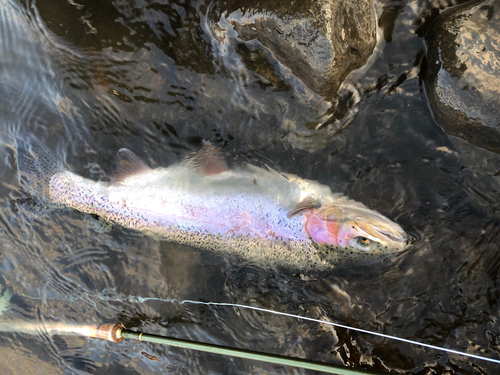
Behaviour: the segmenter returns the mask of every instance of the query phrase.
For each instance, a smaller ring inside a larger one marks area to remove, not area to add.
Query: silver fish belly
[[[169,169],[158,169],[142,175],[131,177],[118,184],[110,184],[89,180],[68,171],[55,174],[51,179],[49,188],[51,201],[83,212],[95,214],[111,222],[177,243],[231,254],[271,265],[279,265],[306,268],[329,268],[331,264],[319,257],[304,226],[304,218],[301,214],[287,219],[287,214],[302,197],[308,195],[309,191],[302,191],[298,185],[293,185],[282,176],[262,170],[229,171],[217,176],[199,176],[196,172],[184,167],[173,167]],[[329,192],[323,187],[319,192]],[[274,198],[269,197],[270,193],[276,194]]]
[[[205,148],[193,160],[166,168],[151,169],[130,151],[123,149],[118,153],[125,159],[120,161],[119,180],[111,183],[90,180],[56,166],[55,156],[43,147],[35,145],[25,151],[18,151],[18,164],[20,176],[24,175],[31,184],[31,191],[50,202],[99,216],[114,223],[170,241],[216,252],[220,254],[229,254],[265,265],[290,267],[304,271],[329,269],[333,267],[364,264],[405,251],[407,236],[400,226],[362,204],[332,193],[329,187],[316,182],[247,164],[230,170],[216,150]]]

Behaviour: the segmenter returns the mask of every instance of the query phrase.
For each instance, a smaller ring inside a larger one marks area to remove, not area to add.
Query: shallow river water
[[[60,322],[77,325],[120,321],[128,327],[152,333],[384,372],[431,374],[496,374],[500,365],[311,322],[225,306],[181,303],[186,300],[226,302],[249,305],[338,323],[491,358],[500,359],[499,324],[500,156],[445,134],[433,118],[419,74],[426,51],[425,42],[415,31],[421,5],[416,1],[377,3],[381,38],[367,66],[347,79],[360,100],[348,109],[351,120],[340,133],[327,128],[309,129],[303,125],[328,109],[329,105],[256,44],[231,37],[223,47],[210,33],[207,18],[209,4],[202,1],[126,1],[0,0],[0,221],[0,284],[11,298],[2,315],[3,321]],[[197,249],[162,242],[117,226],[108,228],[92,216],[69,210],[46,210],[26,202],[17,182],[17,168],[12,145],[25,134],[35,134],[74,172],[92,179],[110,179],[117,150],[126,146],[154,166],[169,166],[207,139],[222,149],[230,160],[248,160],[321,182],[398,222],[408,232],[412,246],[403,255],[375,264],[317,275],[234,262]],[[35,335],[1,332],[0,359],[3,374],[300,374],[308,371],[136,342],[109,343],[85,338],[47,335],[43,330]]]

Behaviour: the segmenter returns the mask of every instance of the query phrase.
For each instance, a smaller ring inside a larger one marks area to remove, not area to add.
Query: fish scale
[[[329,269],[333,267],[364,264],[401,252],[406,248],[406,233],[395,223],[360,203],[348,199],[339,194],[333,194],[328,186],[293,175],[281,173],[249,164],[229,169],[218,151],[208,145],[197,154],[181,163],[165,168],[151,169],[129,150],[121,149],[119,153],[119,181],[104,182],[87,179],[56,165],[43,165],[54,162],[55,158],[45,147],[29,147],[30,152],[25,157],[21,148],[18,152],[20,171],[38,190],[42,184],[45,200],[83,212],[97,215],[111,222],[169,241],[234,256],[269,266],[285,266],[305,271]],[[215,167],[206,164],[215,162]],[[47,178],[46,172],[53,174]]]
[[[130,189],[130,181],[125,185],[110,185],[105,187],[102,183],[86,179],[71,172],[67,171],[52,176],[50,183],[51,201],[80,211],[98,215],[117,224],[174,242],[222,253],[229,253],[247,259],[253,259],[269,265],[282,265],[298,267],[309,264],[316,257],[315,268],[328,268],[328,264],[318,257],[304,228],[303,219],[300,215],[285,221],[287,211],[264,197],[259,197],[259,202],[236,198],[229,200],[230,204],[225,206],[220,204],[220,198],[204,199],[201,206],[200,197],[192,197],[185,193],[181,194],[168,188],[158,189],[150,193],[152,199],[145,193],[141,199],[137,199],[143,185]],[[192,209],[196,210],[196,215],[187,215],[186,202],[190,202]],[[254,217],[252,226],[237,217],[246,216]],[[199,213],[203,210],[208,213],[204,216]],[[160,198],[164,200],[163,204],[159,204]],[[166,207],[176,207],[167,210]]]

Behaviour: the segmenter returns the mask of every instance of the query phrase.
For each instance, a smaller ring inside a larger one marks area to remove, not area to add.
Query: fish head
[[[407,234],[399,225],[377,212],[370,209],[358,202],[345,199],[341,199],[316,209],[312,209],[305,211],[305,227],[318,252],[326,261],[345,265],[359,265],[373,262],[404,251],[407,246]]]

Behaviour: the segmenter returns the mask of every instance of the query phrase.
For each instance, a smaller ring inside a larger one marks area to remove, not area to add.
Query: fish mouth
[[[407,234],[398,224],[394,223],[390,223],[390,226],[383,223],[379,223],[383,225],[372,224],[367,222],[361,218],[356,218],[355,223],[358,227],[360,229],[366,233],[378,238],[379,239],[387,239],[392,242],[399,243],[403,243],[407,244],[408,240]]]
[[[386,230],[377,228],[375,228],[379,234],[380,233],[383,236],[388,238],[389,239],[393,242],[403,243],[407,244],[408,242],[408,237],[406,233],[407,232],[402,231],[398,233],[390,232]]]

